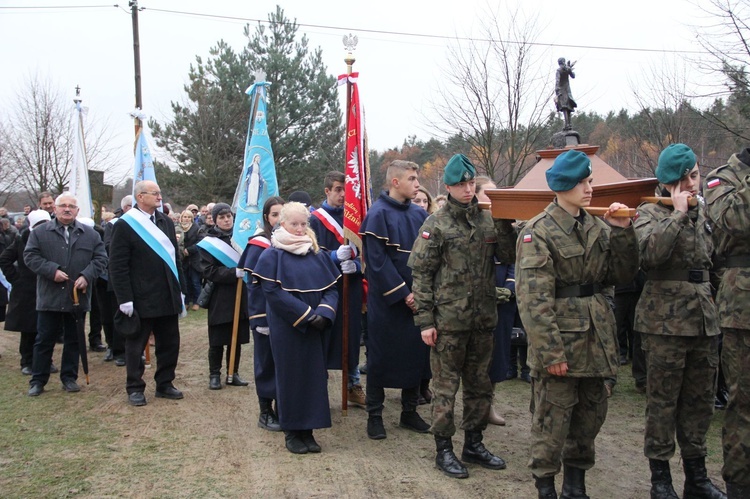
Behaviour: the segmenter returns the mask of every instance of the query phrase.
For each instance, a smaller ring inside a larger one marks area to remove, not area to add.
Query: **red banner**
[[[369,161],[366,142],[366,135],[364,131],[364,118],[362,114],[359,98],[357,82],[358,72],[350,75],[343,75],[339,77],[339,84],[347,83],[347,90],[352,93],[347,101],[351,103],[347,112],[346,155],[345,176],[344,237],[361,250],[361,240],[359,233],[361,224],[371,203],[371,192],[369,172]]]

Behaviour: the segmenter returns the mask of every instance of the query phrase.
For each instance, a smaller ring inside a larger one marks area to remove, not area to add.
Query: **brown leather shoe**
[[[489,414],[488,423],[495,425],[501,426],[505,426],[506,425],[506,421],[503,416],[499,415],[496,411],[494,407],[492,407]]]

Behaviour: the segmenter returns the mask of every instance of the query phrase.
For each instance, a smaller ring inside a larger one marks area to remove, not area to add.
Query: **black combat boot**
[[[446,475],[453,478],[466,478],[469,476],[467,470],[464,466],[458,459],[454,453],[451,439],[435,436],[436,448],[437,449],[436,462],[437,467]]]
[[[541,478],[535,477],[535,485],[538,491],[538,499],[558,499],[558,497],[555,488],[555,479],[553,475],[549,477],[543,477]]]
[[[483,435],[481,431],[465,431],[465,441],[462,453],[462,459],[466,462],[477,464],[489,469],[497,470],[506,469],[506,462],[501,458],[490,453],[485,447],[482,442]]]
[[[726,485],[727,491],[727,495],[728,499],[745,499],[750,497],[750,485],[742,485],[728,482]]]
[[[563,499],[589,499],[589,495],[586,495],[585,478],[585,470],[580,468],[564,465],[564,475],[562,492],[560,498]]]
[[[268,398],[259,398],[260,414],[258,423],[258,427],[274,432],[282,431],[277,416],[272,407],[272,399]]]
[[[220,374],[211,374],[209,377],[209,389],[212,390],[220,390],[222,387],[221,382],[221,378]]]
[[[651,471],[651,481],[652,485],[650,495],[652,499],[679,499],[672,485],[672,481],[670,469],[669,461],[649,459],[649,463]]]
[[[707,476],[705,464],[705,457],[700,457],[689,459],[683,459],[683,466],[685,474],[685,482],[683,496],[686,497],[700,499],[726,499],[727,495],[715,486]]]

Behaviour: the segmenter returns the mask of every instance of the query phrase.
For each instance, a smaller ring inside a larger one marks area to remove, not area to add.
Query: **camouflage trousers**
[[[586,470],[592,468],[595,462],[595,439],[607,416],[608,402],[603,378],[579,378],[555,376],[543,372],[533,378],[533,414],[531,432],[531,442],[529,467],[536,478],[550,477],[559,473],[562,462],[570,466]]]
[[[649,459],[668,460],[675,454],[675,434],[684,460],[706,456],[706,434],[713,416],[718,367],[718,347],[719,337],[696,336],[692,337],[642,334],[642,347],[646,356],[647,372],[647,396],[644,453]]]
[[[729,402],[726,410],[722,435],[724,465],[722,471],[722,476],[727,483],[734,483],[739,485],[750,486],[750,330],[722,328],[724,334],[722,352],[722,366],[729,391]]]
[[[455,434],[456,430],[454,415],[455,398],[461,382],[463,382],[463,418],[461,429],[468,431],[483,431],[487,426],[493,390],[489,375],[489,369],[494,343],[493,329],[455,332],[438,332],[436,344],[430,351],[430,364],[432,372],[431,388],[433,393],[432,408],[432,423],[431,432],[438,437],[449,438]]]

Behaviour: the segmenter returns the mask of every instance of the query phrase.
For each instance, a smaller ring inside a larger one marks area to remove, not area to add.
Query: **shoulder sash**
[[[159,257],[163,259],[174,275],[175,279],[179,282],[179,279],[176,264],[174,246],[167,236],[155,224],[151,222],[150,218],[138,209],[132,209],[119,218],[130,226],[135,232]]]
[[[260,247],[266,249],[271,245],[270,241],[264,236],[255,236],[249,240],[248,244]]]
[[[312,215],[319,219],[326,228],[333,233],[340,244],[344,244],[344,232],[342,227],[324,208],[320,208],[312,212]]]
[[[202,239],[197,245],[198,247],[203,249],[206,251],[217,260],[227,267],[231,268],[235,268],[238,266],[240,255],[237,251],[218,237],[209,236]]]

